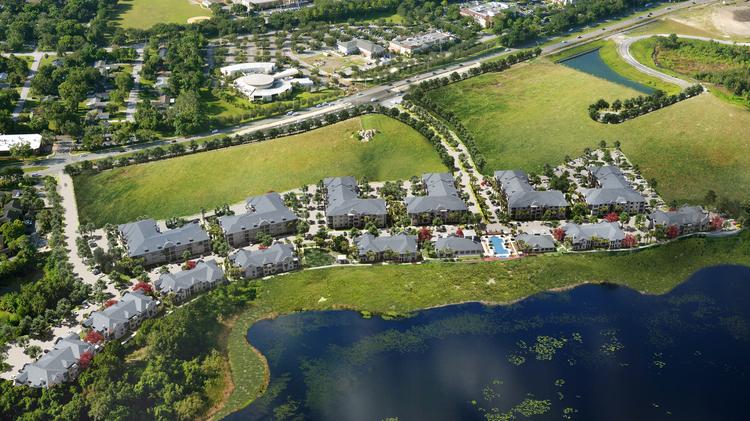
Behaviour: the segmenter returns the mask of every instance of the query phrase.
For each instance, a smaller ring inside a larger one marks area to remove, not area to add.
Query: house
[[[32,151],[37,152],[42,146],[42,134],[7,134],[5,135],[0,135],[0,153],[10,153],[11,148],[24,145],[28,145]]]
[[[516,240],[517,244],[522,251],[528,254],[551,252],[556,250],[554,238],[548,234],[527,234],[523,233],[516,236]]]
[[[368,59],[371,59],[383,56],[386,50],[385,48],[370,41],[362,39],[353,39],[349,41],[339,41],[337,45],[339,52],[344,55],[349,55],[358,53]]]
[[[537,220],[549,218],[560,219],[565,217],[569,204],[560,190],[537,191],[531,186],[526,173],[519,170],[495,171],[494,176],[503,195],[508,213],[512,219],[521,220]]]
[[[491,1],[487,3],[477,3],[472,5],[468,5],[460,8],[460,15],[472,18],[474,20],[483,28],[487,28],[492,27],[496,18],[511,8],[507,3]]]
[[[644,212],[646,203],[644,197],[634,189],[630,185],[618,167],[614,166],[604,166],[600,167],[589,167],[590,181],[597,187],[584,190],[584,197],[587,205],[593,215],[601,215],[613,212],[626,212],[630,214],[635,214]]]
[[[452,235],[437,239],[434,246],[438,257],[454,257],[461,256],[482,255],[484,254],[484,250],[481,244],[477,241],[467,238]]]
[[[85,353],[92,357],[96,350],[94,345],[84,342],[75,334],[71,334],[67,337],[58,339],[52,350],[45,354],[34,363],[26,364],[15,378],[16,384],[34,387],[51,387],[75,379],[82,368],[80,362]]]
[[[369,220],[379,227],[385,227],[387,218],[387,213],[385,201],[381,199],[367,199],[359,198],[357,183],[353,177],[330,177],[323,180],[323,186],[326,192],[326,199],[327,203],[326,214],[327,224],[331,227],[337,229],[357,227],[362,228]]]
[[[418,260],[419,256],[417,248],[417,237],[413,235],[407,235],[403,233],[393,236],[384,236],[376,237],[369,233],[366,233],[356,238],[354,242],[358,249],[358,257],[361,262],[375,262],[387,260],[402,262],[414,262]]]
[[[295,255],[293,247],[287,244],[281,244],[277,243],[266,249],[257,251],[240,250],[230,257],[233,264],[241,269],[245,278],[258,278],[280,273],[286,272],[298,269],[300,266],[299,258]]]
[[[149,266],[184,260],[184,256],[186,251],[190,258],[208,254],[210,250],[210,243],[209,236],[197,222],[189,223],[181,227],[161,232],[152,218],[131,223],[120,225],[118,229],[128,251],[129,257],[143,259],[145,266]]]
[[[247,62],[245,63],[238,63],[222,67],[219,71],[226,77],[231,77],[236,75],[257,74],[262,74],[271,75],[276,69],[275,63],[267,62]]]
[[[593,248],[602,247],[612,249],[620,248],[625,235],[616,222],[601,222],[593,224],[584,224],[580,225],[572,223],[565,225],[563,228],[565,232],[565,239],[570,240],[573,250],[585,250]]]
[[[295,233],[298,220],[297,215],[285,206],[282,196],[274,192],[263,195],[249,198],[246,202],[247,213],[239,215],[227,215],[219,218],[219,223],[229,244],[236,248],[243,247],[257,241],[258,235],[264,233],[274,237]]]
[[[19,199],[10,199],[0,210],[0,225],[1,225],[7,222],[11,222],[23,218],[24,213],[21,207],[21,203]]]
[[[144,319],[153,317],[158,312],[158,302],[152,298],[140,292],[129,292],[124,295],[120,301],[101,311],[97,311],[92,313],[89,319],[84,322],[84,326],[90,327],[94,330],[100,333],[107,339],[117,339],[123,336],[128,330],[132,330],[138,327]]]
[[[248,8],[257,10],[286,7],[291,6],[297,6],[308,2],[308,0],[231,0],[235,3],[241,4]]]
[[[198,292],[212,288],[221,283],[225,280],[224,272],[213,259],[205,262],[199,262],[194,268],[173,274],[169,273],[161,275],[154,285],[163,295],[169,295],[173,297],[178,301],[182,301]]]
[[[459,197],[459,193],[455,187],[455,182],[453,176],[449,173],[428,173],[423,175],[422,179],[427,191],[427,196],[406,197],[406,201],[407,213],[411,220],[412,225],[419,225],[432,224],[434,219],[438,218],[444,223],[450,224],[457,223],[468,213],[468,208],[464,201]]]
[[[389,50],[395,53],[406,55],[414,55],[412,54],[428,50],[434,47],[441,46],[454,40],[454,36],[452,34],[439,31],[435,31],[433,32],[425,33],[406,38],[396,38],[389,43]]]
[[[658,210],[650,214],[649,218],[652,229],[658,226],[670,227],[668,226],[677,226],[679,230],[679,235],[709,230],[710,221],[709,214],[702,208],[698,206],[689,206],[685,205],[674,211],[664,211]]]

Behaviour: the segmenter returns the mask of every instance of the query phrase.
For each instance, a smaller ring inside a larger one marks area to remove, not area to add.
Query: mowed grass
[[[317,182],[324,177],[351,175],[376,180],[403,179],[426,172],[447,170],[427,140],[418,132],[398,121],[382,115],[367,115],[299,135],[144,164],[114,169],[94,175],[82,175],[74,179],[80,217],[99,226],[109,223],[124,223],[142,216],[160,219],[199,213],[202,207],[211,210],[225,203],[236,203],[251,195],[261,194],[272,190],[281,192]],[[354,135],[363,128],[379,131],[372,141],[363,144]]]
[[[521,65],[507,71],[475,77],[431,92],[432,98],[455,112],[475,137],[488,162],[487,171],[518,168],[530,171],[541,171],[545,163],[557,165],[567,156],[580,156],[585,147],[597,147],[601,139],[612,145],[617,139],[621,142],[623,151],[640,167],[645,177],[658,179],[658,191],[669,201],[700,203],[708,190],[713,189],[721,196],[736,199],[750,199],[750,189],[745,188],[750,182],[750,112],[705,94],[617,125],[607,125],[595,122],[588,117],[587,107],[601,97],[610,100],[637,96],[636,91],[545,60],[538,60],[530,64]]]
[[[210,10],[201,7],[187,0],[120,0],[117,7],[121,11],[116,20],[119,25],[124,28],[147,29],[159,23],[167,23],[186,24],[189,18],[201,16],[211,16],[212,14]]]
[[[614,41],[610,40],[604,42],[599,51],[600,56],[604,63],[614,71],[624,77],[656,90],[660,90],[668,94],[675,94],[681,91],[680,87],[657,78],[643,73],[622,59],[617,50],[617,46]]]

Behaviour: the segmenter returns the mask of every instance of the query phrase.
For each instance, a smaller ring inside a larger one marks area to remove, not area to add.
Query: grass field
[[[211,16],[211,11],[201,7],[187,0],[120,0],[117,7],[119,8],[120,12],[116,22],[121,26],[125,28],[147,29],[159,23],[169,23],[186,24],[189,18],[201,16]]]
[[[747,33],[743,34],[734,32],[717,24],[715,18],[715,14],[720,12],[724,9],[732,8],[745,2],[729,0],[706,5],[697,6],[679,11],[669,16],[659,19],[654,22],[635,29],[628,34],[630,35],[653,34],[676,34],[708,37],[712,38],[732,40],[740,42],[750,41],[750,37]]]
[[[750,233],[746,232],[735,238],[715,239],[693,238],[635,253],[613,254],[547,256],[502,262],[486,262],[474,264],[430,264],[328,269],[302,272],[263,281],[258,292],[258,297],[239,318],[230,334],[228,345],[234,388],[218,418],[246,406],[264,391],[266,374],[264,362],[247,343],[246,334],[248,328],[259,319],[300,311],[315,310],[351,309],[379,314],[403,315],[420,309],[469,301],[480,301],[492,303],[509,303],[539,292],[569,287],[588,282],[607,282],[624,285],[645,293],[666,293],[700,268],[720,264],[750,264]]]
[[[609,40],[603,44],[599,51],[600,57],[605,63],[609,67],[617,73],[629,79],[654,89],[660,90],[669,94],[676,94],[682,90],[679,86],[666,82],[660,79],[641,72],[622,59],[617,52],[617,44],[613,41]]]
[[[283,191],[314,183],[327,176],[350,175],[376,180],[404,179],[425,172],[446,170],[427,140],[410,127],[383,115],[367,115],[303,134],[284,138],[110,170],[93,176],[84,175],[75,178],[78,207],[82,219],[91,221],[98,226],[108,223],[123,223],[144,216],[160,219],[178,215],[188,215],[198,213],[202,207],[212,209],[225,203],[236,203],[250,195],[261,194],[271,190]],[[375,129],[379,132],[371,143],[361,143],[353,137],[362,128]]]
[[[750,190],[738,187],[750,184],[750,166],[746,163],[750,152],[750,112],[722,101],[710,95],[703,95],[617,125],[606,125],[592,121],[587,114],[587,107],[601,97],[609,100],[637,96],[634,90],[543,60],[538,60],[501,73],[483,75],[430,92],[433,98],[454,111],[474,135],[488,162],[487,171],[518,168],[530,171],[540,171],[545,163],[557,165],[568,155],[572,157],[580,155],[585,147],[596,147],[600,140],[621,141],[623,151],[640,167],[645,177],[657,179],[660,193],[669,201],[700,202],[710,188],[722,196],[739,199],[750,199]]]

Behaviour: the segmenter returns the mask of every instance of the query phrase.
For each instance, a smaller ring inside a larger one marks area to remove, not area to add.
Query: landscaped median
[[[341,268],[307,271],[262,281],[258,290],[258,296],[238,318],[229,337],[228,349],[234,389],[216,419],[246,406],[264,392],[268,378],[264,359],[249,346],[246,338],[247,330],[257,320],[293,312],[312,310],[348,309],[393,317],[432,307],[471,301],[494,303],[510,303],[539,292],[570,287],[589,282],[606,282],[627,286],[644,293],[659,294],[666,293],[701,268],[721,264],[735,264],[750,265],[750,233],[744,232],[737,236],[728,238],[689,238],[651,249],[628,253],[610,253],[544,256],[505,262],[459,263],[434,263],[418,265],[390,265],[360,268]]]

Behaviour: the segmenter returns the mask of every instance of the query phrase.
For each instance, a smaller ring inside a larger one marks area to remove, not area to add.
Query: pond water
[[[582,72],[604,79],[608,81],[626,86],[645,94],[650,94],[654,92],[652,88],[638,83],[619,74],[610,68],[601,58],[599,49],[558,62],[559,63]]]
[[[394,320],[366,319],[351,311],[305,312],[256,323],[248,332],[248,340],[267,356],[272,379],[267,394],[227,419],[381,420],[391,417],[401,420],[479,420],[512,415],[517,419],[562,420],[747,420],[747,398],[750,367],[750,268],[735,266],[720,266],[702,270],[668,294],[657,296],[642,295],[628,288],[608,285],[586,285],[564,292],[539,294],[511,306],[457,305],[418,312],[411,318]]]

